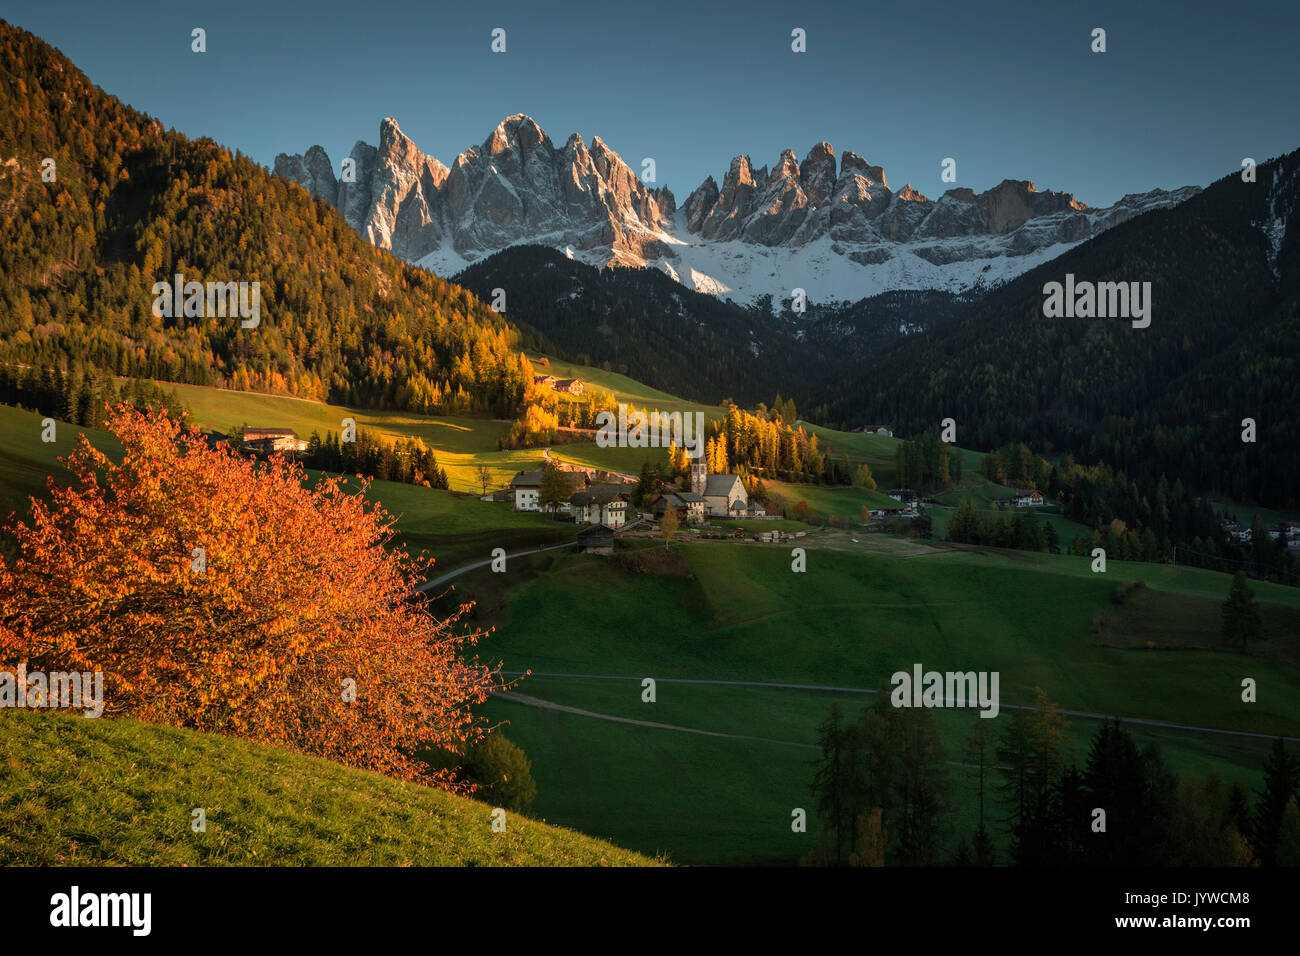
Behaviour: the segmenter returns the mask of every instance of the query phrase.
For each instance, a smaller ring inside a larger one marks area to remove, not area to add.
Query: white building
[[[540,490],[543,471],[519,471],[510,482],[514,511],[540,511]],[[561,472],[569,486],[570,494],[586,487],[587,476],[580,472]],[[553,507],[553,512],[559,514],[571,514],[570,502],[566,500]]]
[[[670,493],[663,495],[654,502],[654,512],[657,519],[661,519],[668,508],[673,508],[680,523],[699,524],[703,522],[705,513],[705,501],[702,496],[689,492]]]
[[[593,485],[588,490],[575,493],[569,500],[569,507],[576,523],[594,525],[603,525],[610,528],[621,528],[626,522],[628,502],[626,493],[620,485]]]
[[[517,473],[511,481],[510,486],[513,498],[513,509],[517,511],[538,511],[541,480],[541,471],[522,471]]]

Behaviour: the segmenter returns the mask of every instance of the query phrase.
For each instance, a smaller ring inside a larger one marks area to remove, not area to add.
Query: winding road
[[[426,591],[456,578],[472,570],[489,565],[493,562],[494,558],[488,559],[464,566],[425,582],[416,588],[414,594]],[[506,560],[552,550],[569,549],[576,547],[575,541],[505,555]]]
[[[1118,719],[1121,723],[1209,734],[1238,736],[1269,740],[1280,738],[1289,742],[1300,742],[1300,737],[1221,729],[1110,714],[1061,709],[1059,713],[1068,716],[1099,720]],[[875,695],[878,690],[830,685],[814,685],[774,682],[668,678],[656,678],[657,683],[752,687]],[[533,671],[530,676],[538,678],[622,680],[639,682],[644,678],[618,675],[548,673]],[[612,720],[708,734],[713,732],[661,725],[581,711],[573,708],[550,704],[556,709]],[[1000,709],[1033,710],[1033,706],[1001,703]],[[502,676],[524,676],[522,671],[501,671]],[[716,736],[737,736],[725,734],[712,734]]]

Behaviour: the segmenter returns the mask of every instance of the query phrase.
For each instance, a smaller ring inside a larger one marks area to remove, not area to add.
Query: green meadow
[[[444,602],[477,601],[468,623],[495,630],[476,649],[508,672],[532,671],[514,690],[552,706],[495,697],[484,708],[529,755],[538,784],[536,815],[638,852],[691,864],[791,864],[809,849],[818,823],[809,788],[817,727],[833,700],[853,713],[897,670],[998,671],[1003,704],[1027,704],[1038,686],[1062,709],[1265,735],[1300,736],[1300,590],[1255,581],[1269,637],[1244,654],[1219,642],[1216,622],[1230,577],[1201,569],[1111,561],[1106,574],[1093,574],[1088,559],[820,530],[796,542],[807,551],[807,572],[791,572],[791,544],[699,540],[684,530],[667,550],[660,541],[629,540],[614,558],[554,552],[511,559],[506,574],[470,571]],[[539,467],[542,451],[500,452],[495,447],[508,422],[409,415],[188,386],[172,386],[203,428],[225,433],[242,424],[291,426],[301,436],[338,430],[344,416],[391,436],[417,435],[434,448],[452,478],[453,492],[372,482],[367,494],[395,515],[403,544],[436,558],[435,575],[490,556],[495,546],[515,552],[572,539],[574,526],[478,499],[477,464],[488,463],[497,488],[519,469]],[[334,801],[281,780],[262,802],[240,784],[222,799],[245,815],[219,847],[162,846],[154,810],[130,819],[128,806],[173,799],[165,785],[144,782],[119,765],[108,765],[105,778],[74,777],[102,813],[134,833],[123,849],[110,851],[98,831],[51,843],[53,855],[24,855],[0,836],[0,854],[21,862],[59,862],[71,856],[99,861],[260,862],[281,851],[324,863],[367,861],[526,862],[554,852],[557,862],[639,861],[601,844],[594,854],[537,841],[502,858],[493,846],[438,830],[442,844],[404,842],[383,822],[339,838],[345,816],[381,798],[359,796],[356,780]],[[59,422],[56,443],[42,443],[38,415],[0,406],[0,503],[8,512],[67,475],[57,463],[83,431],[112,456],[121,452],[109,436]],[[1217,773],[1255,789],[1268,738],[1130,724],[1138,743],[1157,742],[1176,771]],[[976,825],[977,794],[959,753],[976,712],[941,710],[937,715],[950,767],[952,836],[968,837]],[[892,498],[859,488],[767,482],[790,505],[806,500],[813,524],[835,515],[857,521],[861,508],[898,507]],[[66,755],[159,748],[164,767],[182,732],[105,721],[105,737],[73,735]],[[870,463],[881,489],[892,486],[895,438],[812,428],[831,453]],[[964,449],[966,476],[930,513],[941,536],[954,506],[967,499],[981,508],[1010,491],[985,481]],[[599,449],[591,442],[554,446],[556,458],[632,473],[659,449]],[[551,373],[617,387],[620,399],[651,405],[672,399],[610,373],[552,363]],[[13,783],[0,796],[28,816],[53,812],[50,834],[59,832],[61,810]],[[311,841],[283,835],[294,815],[320,810],[328,822]],[[1070,717],[1070,747],[1082,762],[1096,719]],[[804,530],[796,521],[717,521],[718,529]],[[1084,529],[1051,510],[1037,514],[1056,525],[1064,546]],[[284,774],[260,753],[238,755],[245,772]],[[1242,704],[1239,685],[1246,675],[1258,681],[1258,703]],[[204,758],[205,785],[235,769]],[[791,810],[808,810],[809,834],[791,832]],[[1118,585],[1140,580],[1146,584],[1117,604]],[[654,704],[640,698],[645,677],[658,681]],[[595,715],[672,725],[676,730],[615,721]]]
[[[367,489],[369,499],[379,502],[397,518],[397,529],[413,554],[425,549],[436,561],[435,574],[490,556],[493,548],[504,547],[510,552],[573,539],[574,526],[538,514],[513,512],[506,503],[480,501],[477,496],[385,481],[372,481]],[[58,460],[75,449],[79,435],[85,433],[94,445],[117,459],[122,452],[114,437],[104,432],[64,422],[56,422],[55,443],[42,442],[41,418],[34,413],[0,405],[0,518],[14,512],[26,514],[29,496],[44,497],[49,476],[64,484],[71,476]],[[316,481],[322,473],[308,469],[308,481]],[[345,483],[354,488],[362,486],[359,480],[350,477]]]
[[[1215,622],[1230,578],[1213,572],[1114,561],[1105,575],[1093,575],[1086,559],[973,549],[897,557],[823,549],[807,538],[808,572],[791,573],[789,550],[710,541],[672,546],[672,563],[645,564],[636,554],[611,559],[567,554],[539,555],[513,563],[507,582],[492,574],[491,620],[497,631],[479,649],[510,672],[533,671],[515,690],[565,708],[736,736],[724,737],[622,723],[496,698],[486,708],[530,754],[539,785],[537,811],[552,820],[648,853],[664,851],[683,863],[792,863],[810,847],[809,839],[788,827],[792,808],[808,809],[816,728],[833,699],[850,712],[870,702],[870,693],[698,683],[740,681],[876,690],[897,669],[998,671],[1003,704],[1029,704],[1036,686],[1066,710],[1261,734],[1300,735],[1300,676],[1293,667],[1300,621],[1300,591],[1260,584],[1271,633],[1247,655],[1216,645]],[[1158,742],[1171,766],[1186,773],[1210,771],[1255,788],[1268,739],[1129,724],[1139,743]],[[976,712],[944,710],[937,713],[950,767],[954,828],[967,836],[975,828],[977,793],[961,764],[960,749]],[[1111,630],[1159,632],[1171,603],[1188,610],[1163,647],[1115,643]],[[1069,717],[1074,758],[1083,761],[1096,719]],[[1243,675],[1259,681],[1259,703],[1245,705],[1239,696]],[[1122,607],[1112,600],[1120,581],[1146,581]],[[490,584],[477,571],[460,583],[463,598]],[[654,704],[641,700],[644,677],[657,680]],[[1092,632],[1098,615],[1108,623],[1101,635]]]
[[[508,815],[504,832],[493,832],[490,805],[420,785],[247,741],[127,720],[6,709],[0,719],[0,866],[534,866],[653,865],[655,861],[593,838],[518,814]],[[205,810],[205,831],[191,830],[191,810]]]
[[[452,490],[481,492],[477,471],[479,465],[487,465],[493,475],[488,489],[503,487],[518,470],[541,467],[542,449],[498,450],[497,443],[509,430],[510,422],[482,418],[427,416],[404,412],[354,408],[293,398],[199,386],[163,383],[164,387],[172,391],[193,411],[192,420],[203,429],[228,434],[242,425],[291,428],[304,440],[314,431],[323,437],[329,432],[340,434],[343,418],[353,418],[359,427],[372,429],[391,438],[418,437],[436,451],[439,463],[447,472]]]

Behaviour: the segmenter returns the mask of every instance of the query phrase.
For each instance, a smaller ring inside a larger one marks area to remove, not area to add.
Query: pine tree
[[[855,770],[853,765],[857,747],[855,741],[855,728],[844,724],[839,704],[833,702],[827,717],[818,727],[818,743],[822,754],[817,762],[812,787],[822,825],[823,839],[831,844],[826,854],[837,866],[843,861],[845,848],[853,842],[853,823],[857,815],[857,808],[854,804],[854,788],[850,782]]]
[[[1300,785],[1300,759],[1288,752],[1281,737],[1275,740],[1264,765],[1264,789],[1257,792],[1257,798],[1249,836],[1256,855],[1264,866],[1275,866],[1280,841],[1282,820],[1288,802],[1294,798]]]
[[[1277,866],[1300,867],[1300,807],[1294,794],[1284,809],[1279,828],[1279,837],[1275,860]]]
[[[1250,641],[1259,640],[1262,636],[1262,617],[1246,575],[1244,571],[1238,570],[1234,576],[1227,598],[1222,605],[1222,634],[1225,641],[1231,644],[1239,641],[1244,653]]]

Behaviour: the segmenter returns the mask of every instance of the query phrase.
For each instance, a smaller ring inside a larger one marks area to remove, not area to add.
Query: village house
[[[509,486],[513,496],[513,511],[541,511],[540,498],[541,484],[543,471],[519,471],[512,479]],[[562,472],[563,477],[568,483],[570,496],[579,490],[586,490],[587,476],[580,472]],[[570,515],[572,508],[567,498],[553,509],[555,513]]]
[[[915,508],[918,501],[918,495],[914,490],[908,489],[892,489],[884,492],[885,495],[899,502],[908,508]]]
[[[591,485],[587,490],[576,492],[569,500],[570,511],[576,523],[594,525],[603,525],[610,528],[621,528],[626,522],[628,495],[621,485]]]
[[[1045,504],[1045,498],[1039,490],[1028,490],[1018,491],[1015,496],[1015,507],[1020,508],[1041,506]]]
[[[705,499],[700,495],[690,492],[665,493],[653,503],[654,514],[657,519],[661,519],[669,506],[675,509],[679,523],[699,524],[703,523],[705,515]]]
[[[593,553],[607,555],[614,553],[615,543],[615,536],[613,528],[596,523],[578,532],[577,539],[577,550],[581,553]]]
[[[516,511],[538,511],[542,471],[520,471],[511,479],[510,488],[513,494],[512,509]]]
[[[246,447],[254,451],[267,452],[301,452],[307,450],[308,442],[297,438],[296,434],[292,429],[267,427],[245,427],[243,434],[243,440]]]
[[[584,383],[578,379],[558,379],[553,374],[534,375],[534,384],[539,387],[574,395],[582,395],[585,388]]]

